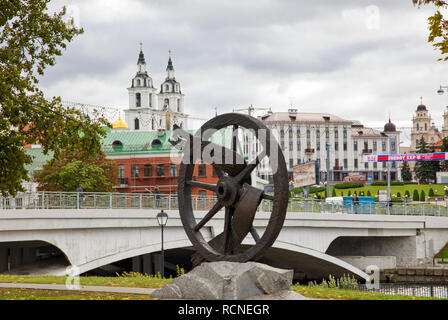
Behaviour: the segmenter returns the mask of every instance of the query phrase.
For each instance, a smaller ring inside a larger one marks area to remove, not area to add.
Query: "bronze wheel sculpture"
[[[287,209],[289,192],[287,170],[283,154],[277,142],[270,133],[269,129],[260,121],[247,115],[231,113],[218,116],[206,122],[194,136],[182,131],[182,135],[188,135],[189,143],[184,149],[184,157],[180,166],[178,185],[179,211],[182,223],[188,237],[201,257],[208,261],[221,261],[244,262],[260,258],[263,254],[275,241],[283,225]],[[264,157],[268,157],[271,162],[276,157],[277,168],[273,173],[274,195],[269,195],[250,185],[250,175]],[[237,152],[238,129],[244,129],[255,131],[255,137],[259,139],[258,132],[264,132],[262,150],[257,158],[248,163]],[[191,189],[192,185],[213,191],[217,197],[217,201],[204,217],[198,222],[194,216]],[[219,179],[216,185],[196,181],[192,178],[195,165],[199,160],[213,165]],[[207,242],[200,231],[221,209],[225,209],[224,231],[211,240]],[[253,221],[262,199],[272,201],[272,210],[264,233],[260,237],[253,225]],[[231,126],[233,135],[230,148],[218,145],[209,141],[213,132]],[[240,244],[250,232],[255,242],[254,246],[241,250]],[[213,150],[211,154],[215,160],[208,160],[202,158],[204,151],[208,148]]]

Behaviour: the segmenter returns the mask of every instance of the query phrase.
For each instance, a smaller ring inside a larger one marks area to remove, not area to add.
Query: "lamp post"
[[[327,176],[327,183],[326,194],[326,198],[329,198],[330,196],[330,144],[327,143],[326,146],[326,154],[327,160],[326,158]]]
[[[163,231],[168,219],[168,215],[163,210],[156,215],[158,223],[161,228],[161,273],[162,279],[164,276],[164,236]]]

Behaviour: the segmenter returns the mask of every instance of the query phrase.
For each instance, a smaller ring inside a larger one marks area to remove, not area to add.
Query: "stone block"
[[[443,276],[443,270],[440,268],[434,268],[434,276],[439,276],[437,277]]]
[[[411,276],[416,275],[416,269],[407,269],[406,272],[407,275]]]
[[[190,299],[213,300],[238,300],[256,296],[274,294],[280,291],[289,290],[292,284],[293,274],[293,270],[289,270],[274,268],[260,263],[252,262],[243,263],[227,262],[217,262],[203,263],[188,273],[177,278],[163,287],[154,291],[151,296],[155,298],[166,299]]]
[[[403,268],[398,268],[397,270],[397,274],[401,276],[406,275],[407,273],[407,269]]]

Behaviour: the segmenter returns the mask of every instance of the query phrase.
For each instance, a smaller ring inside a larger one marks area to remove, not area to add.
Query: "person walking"
[[[158,186],[156,185],[154,189],[154,193],[156,202],[156,208],[159,208],[160,204],[160,191]]]
[[[83,192],[82,184],[78,184],[80,185],[78,186],[76,192],[77,190],[78,202],[78,209],[81,209],[82,205],[82,201],[83,201],[85,196]]]
[[[359,203],[359,199],[356,193],[355,192],[352,200],[355,213],[354,211],[354,213],[357,214]]]

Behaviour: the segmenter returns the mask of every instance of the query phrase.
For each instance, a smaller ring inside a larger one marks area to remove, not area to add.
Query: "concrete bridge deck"
[[[294,268],[299,273],[306,274],[308,278],[322,278],[331,274],[335,276],[351,273],[359,277],[365,278],[364,268],[366,264],[376,264],[382,267],[419,265],[431,261],[432,257],[448,242],[448,219],[444,217],[411,216],[362,215],[327,213],[288,213],[283,229],[274,245],[266,254],[265,261],[280,267]],[[78,267],[81,273],[128,258],[140,257],[145,265],[151,262],[151,254],[160,251],[160,230],[156,218],[158,210],[120,209],[105,210],[93,209],[77,210],[61,209],[49,210],[0,210],[0,273],[9,264],[18,265],[32,261],[35,249],[46,244],[50,244],[61,250],[70,264]],[[191,249],[191,244],[186,236],[177,211],[167,211],[169,218],[165,231],[164,246],[166,250],[183,248]],[[220,212],[203,229],[204,238],[209,239],[222,232],[224,214]],[[261,236],[268,222],[269,213],[258,212],[253,225]],[[250,235],[244,241],[244,245],[252,245],[254,242]],[[195,212],[199,220],[207,212]]]

